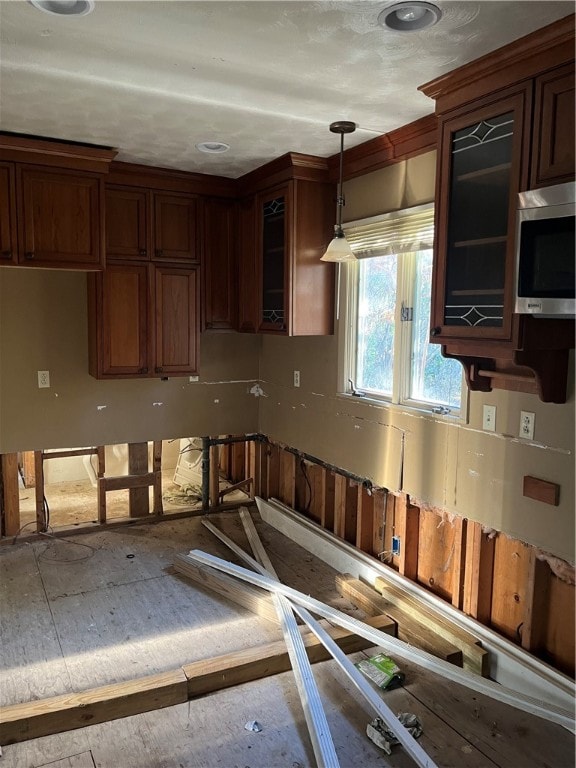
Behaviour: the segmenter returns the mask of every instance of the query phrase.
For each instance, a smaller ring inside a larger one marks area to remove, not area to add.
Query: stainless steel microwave
[[[517,224],[516,293],[515,312],[543,317],[574,317],[576,313],[575,282],[575,182],[571,182],[520,193]]]

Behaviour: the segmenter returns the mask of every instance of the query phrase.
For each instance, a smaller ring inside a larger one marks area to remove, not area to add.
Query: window
[[[463,385],[462,367],[459,362],[441,357],[440,345],[428,343],[430,315],[433,250],[433,206],[428,205],[345,225],[346,236],[359,261],[346,265],[346,315],[344,319],[347,330],[345,364],[346,392],[452,415],[460,414]]]

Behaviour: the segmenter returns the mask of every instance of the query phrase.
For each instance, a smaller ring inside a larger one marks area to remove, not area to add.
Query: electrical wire
[[[48,562],[55,562],[68,563],[86,560],[92,557],[98,550],[93,546],[81,542],[73,541],[63,537],[54,536],[53,529],[47,526],[53,532],[43,531],[35,532],[40,536],[51,539],[57,542],[75,546],[83,547],[91,551],[90,553],[82,557],[72,558],[61,558],[47,557],[46,553],[50,551],[54,546],[53,542],[38,555],[38,559],[42,559]],[[12,539],[12,545],[14,545],[23,530],[32,525],[36,526],[38,521],[34,520],[22,525]]]
[[[313,493],[310,481],[308,475],[306,467],[306,463],[304,459],[300,459],[300,467],[307,485],[308,489],[308,500],[305,506],[304,512],[307,513],[309,512],[312,500]]]

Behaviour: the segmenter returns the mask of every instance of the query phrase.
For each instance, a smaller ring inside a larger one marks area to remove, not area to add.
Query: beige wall
[[[86,277],[80,273],[21,268],[0,268],[0,452],[121,443],[192,436],[261,431],[270,437],[394,490],[404,490],[417,499],[478,520],[573,562],[574,556],[574,379],[569,384],[569,402],[565,405],[542,404],[535,396],[497,391],[487,394],[471,393],[468,424],[457,425],[397,408],[381,407],[338,395],[338,332],[332,337],[279,338],[234,334],[203,334],[201,340],[201,382],[192,384],[186,379],[97,381],[88,375]],[[434,153],[430,153],[351,181],[346,186],[346,220],[374,215],[387,210],[420,204],[433,199]],[[561,484],[560,507],[552,507],[522,497],[522,478],[527,474]],[[536,413],[534,444],[516,438],[521,409]],[[497,405],[496,434],[481,430],[483,403]],[[37,388],[37,370],[50,370],[51,389]],[[260,378],[266,396],[257,399],[248,392],[253,381]],[[301,388],[293,388],[293,370],[301,371]]]
[[[206,333],[201,336],[201,382],[189,382],[187,378],[138,380],[98,381],[88,374],[86,274],[75,272],[4,267],[0,272],[0,452],[110,444],[192,436],[251,432],[257,429],[258,400],[248,391],[258,376],[259,337],[232,333]],[[38,389],[37,370],[50,370],[50,389]]]
[[[401,408],[376,406],[338,394],[338,334],[344,329],[338,328],[334,338],[263,338],[260,371],[265,396],[260,402],[260,431],[275,439],[395,491],[401,489],[420,501],[458,513],[574,562],[574,379],[569,382],[569,402],[564,405],[544,404],[534,395],[498,391],[470,394],[468,424],[455,424]],[[433,152],[346,183],[346,217],[348,221],[427,202],[434,197],[434,157]],[[554,507],[522,497],[523,476],[529,474],[561,485],[560,507]],[[535,412],[535,439],[532,444],[517,438],[521,410]],[[482,407],[484,403],[497,406],[496,433],[482,432]],[[293,370],[300,370],[302,384],[298,390],[293,387]]]

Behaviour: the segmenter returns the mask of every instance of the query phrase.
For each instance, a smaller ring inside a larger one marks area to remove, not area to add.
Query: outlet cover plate
[[[49,371],[38,371],[38,388],[50,388],[50,376]]]
[[[532,440],[534,437],[534,431],[535,413],[529,412],[521,411],[520,418],[519,437],[525,439]]]

